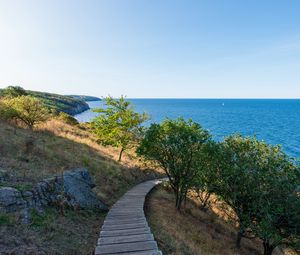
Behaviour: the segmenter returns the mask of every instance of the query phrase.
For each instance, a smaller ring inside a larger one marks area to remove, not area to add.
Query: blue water
[[[138,112],[147,112],[151,118],[150,122],[159,122],[167,117],[172,119],[179,117],[190,118],[199,123],[205,128],[210,130],[215,140],[221,140],[227,135],[237,132],[246,135],[256,135],[258,139],[263,140],[272,144],[281,144],[286,153],[293,157],[300,157],[300,100],[262,99],[167,99],[130,99]],[[74,116],[81,122],[89,121],[97,114],[90,110]],[[91,108],[99,107],[103,106],[103,102],[98,101],[96,102],[88,102]]]

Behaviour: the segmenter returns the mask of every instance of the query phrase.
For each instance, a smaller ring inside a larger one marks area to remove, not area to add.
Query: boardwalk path
[[[144,206],[145,197],[150,190],[157,184],[161,182],[160,180],[153,180],[139,184],[123,195],[113,206],[107,215],[102,228],[95,251],[95,255],[103,255],[101,254],[110,255],[114,254],[125,255],[159,255],[163,254],[158,250],[157,244],[151,232],[145,217],[143,208]]]

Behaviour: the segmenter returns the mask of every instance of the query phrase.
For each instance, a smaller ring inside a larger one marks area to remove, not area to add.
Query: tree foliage
[[[49,110],[43,106],[43,104],[37,99],[30,96],[18,96],[11,98],[6,98],[1,102],[2,106],[0,111],[0,115],[1,115],[3,119],[10,120],[15,120],[20,121],[24,124],[31,129],[38,123],[46,120],[49,116]]]
[[[201,158],[198,163],[197,173],[192,183],[192,190],[196,192],[200,205],[201,209],[207,209],[213,202],[211,195],[216,192],[216,187],[219,183],[218,174],[222,169],[223,165],[224,156],[222,152],[221,147],[217,142],[211,140],[204,146],[201,154]]]
[[[297,186],[300,182],[299,175],[299,170],[295,165],[278,146],[272,146],[258,140],[254,137],[243,137],[239,135],[234,135],[229,137],[220,145],[223,159],[221,168],[216,173],[218,181],[214,185],[214,192],[218,194],[234,211],[239,218],[240,229],[237,241],[238,247],[242,236],[255,236],[261,238],[264,244],[264,255],[270,255],[275,248],[281,244],[294,244],[297,239],[299,242],[299,217],[295,216],[300,214],[299,198],[293,194]]]
[[[94,132],[97,136],[100,143],[104,145],[109,145],[120,148],[119,161],[121,161],[122,153],[127,149],[135,145],[138,140],[140,136],[140,133],[143,129],[141,124],[150,118],[145,113],[141,114],[135,112],[130,102],[126,100],[123,96],[119,99],[115,99],[109,96],[104,99],[105,107],[103,108],[93,110],[101,114],[92,120],[92,128]]]
[[[198,168],[202,158],[203,149],[206,143],[210,141],[211,137],[208,131],[203,129],[200,125],[190,120],[186,121],[181,118],[174,120],[167,119],[160,124],[151,124],[145,134],[145,136],[137,150],[137,153],[149,159],[154,160],[163,168],[169,179],[172,188],[176,197],[176,208],[180,210],[182,203],[186,196],[188,191],[193,183],[193,181],[197,174]]]
[[[21,96],[27,95],[27,94],[26,90],[19,86],[10,86],[6,87],[3,91],[4,92],[2,92],[5,97],[12,97],[10,98]]]

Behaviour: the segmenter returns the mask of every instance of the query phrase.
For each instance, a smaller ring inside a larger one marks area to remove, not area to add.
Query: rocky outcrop
[[[44,212],[45,207],[54,206],[60,209],[67,208],[80,209],[78,208],[87,209],[93,209],[95,208],[103,210],[108,210],[107,206],[102,202],[98,198],[92,190],[95,184],[87,169],[77,169],[70,171],[66,171],[60,176],[56,176],[52,178],[46,179],[38,183],[33,189],[22,192],[12,187],[4,187],[0,188],[0,211],[8,213],[18,213],[21,217],[21,221],[24,223],[30,223],[31,219],[31,210],[34,209],[40,213]]]
[[[75,115],[83,112],[90,109],[89,105],[85,102],[82,101],[82,102],[75,104],[77,105],[72,105],[72,107],[67,108],[62,111],[70,115]]]

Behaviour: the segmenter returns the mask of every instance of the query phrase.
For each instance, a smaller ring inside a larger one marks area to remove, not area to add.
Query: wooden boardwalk
[[[159,255],[163,254],[158,249],[157,244],[149,227],[144,214],[144,203],[147,193],[156,185],[162,181],[160,180],[152,180],[137,185],[122,196],[113,206],[107,215],[101,230],[97,245],[95,251],[95,255],[103,255],[101,254],[110,255],[114,254],[125,255]]]

